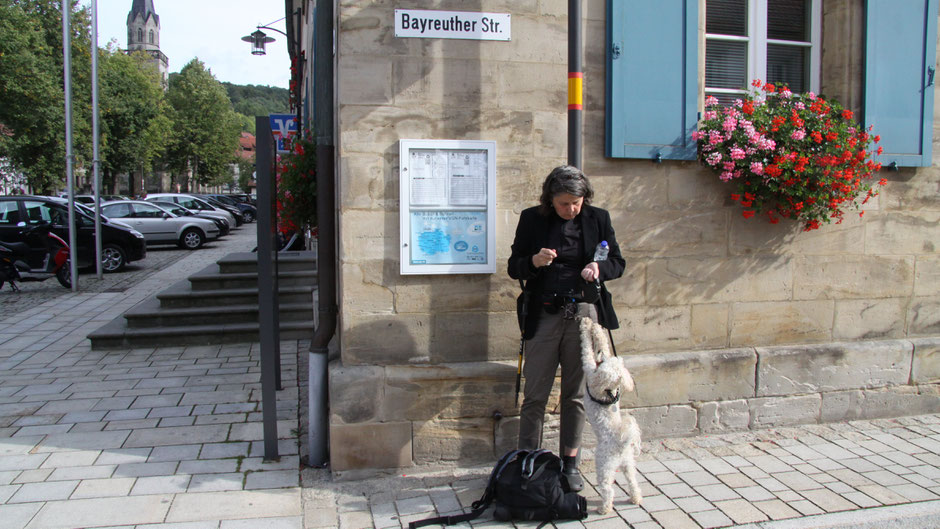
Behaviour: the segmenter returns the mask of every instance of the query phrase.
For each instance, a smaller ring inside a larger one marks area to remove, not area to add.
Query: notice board
[[[495,273],[495,142],[470,140],[400,140],[400,193],[401,274],[470,274]]]

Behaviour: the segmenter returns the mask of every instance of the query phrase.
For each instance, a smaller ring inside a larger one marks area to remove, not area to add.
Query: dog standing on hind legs
[[[597,481],[602,503],[598,511],[602,514],[609,512],[613,505],[613,485],[616,471],[621,467],[625,470],[629,485],[630,501],[638,506],[643,500],[636,476],[636,456],[640,453],[641,445],[640,430],[634,418],[628,414],[620,414],[619,401],[621,394],[634,390],[634,381],[619,357],[612,355],[608,338],[603,327],[585,316],[580,321],[581,349],[586,391],[584,402],[585,412],[598,440],[595,455]]]

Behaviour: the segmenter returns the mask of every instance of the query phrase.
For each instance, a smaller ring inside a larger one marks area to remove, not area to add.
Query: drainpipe
[[[568,72],[568,165],[582,169],[583,88],[582,43],[582,5],[581,0],[569,0],[568,15],[568,59],[569,65]]]
[[[308,465],[322,468],[328,461],[327,447],[328,443],[328,346],[334,334],[337,323],[336,265],[335,176],[334,103],[334,13],[333,0],[317,0],[314,15],[314,125],[316,129],[317,213],[318,239],[317,247],[318,285],[318,317],[319,325],[315,331],[308,354],[309,376],[309,442]]]

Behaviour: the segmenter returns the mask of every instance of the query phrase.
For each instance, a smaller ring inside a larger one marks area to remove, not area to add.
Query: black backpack
[[[547,450],[514,450],[507,453],[498,461],[491,474],[483,496],[472,504],[472,512],[460,515],[431,518],[409,523],[409,529],[414,529],[427,525],[452,525],[473,519],[481,515],[491,504],[495,504],[494,519],[501,521],[521,520],[545,522],[568,519],[580,520],[587,517],[586,498],[569,491],[566,480],[562,476],[563,464],[560,458]]]

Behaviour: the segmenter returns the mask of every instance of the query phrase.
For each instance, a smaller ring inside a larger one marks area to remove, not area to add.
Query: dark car
[[[211,195],[203,194],[196,194],[195,196],[207,202],[214,207],[228,211],[235,219],[236,223],[236,227],[241,226],[243,223],[248,222],[244,217],[242,211],[237,206],[227,203],[219,201]]]
[[[56,235],[68,242],[68,211],[67,202],[60,198],[36,196],[2,196],[0,200],[0,240],[7,242],[28,242],[21,239],[25,227],[46,223],[51,224]],[[102,217],[101,225],[102,253],[102,267],[105,272],[114,272],[123,269],[127,263],[146,258],[146,247],[144,237],[140,232]],[[78,266],[81,268],[95,266],[95,224],[93,216],[86,213],[86,209],[76,206],[75,213]]]
[[[257,205],[255,196],[245,193],[234,193],[223,195],[233,199],[239,202],[249,204],[255,206]]]
[[[214,199],[221,203],[236,207],[240,210],[244,222],[247,223],[253,222],[257,217],[257,208],[251,204],[239,201],[227,195],[215,194],[203,195],[203,196]]]

